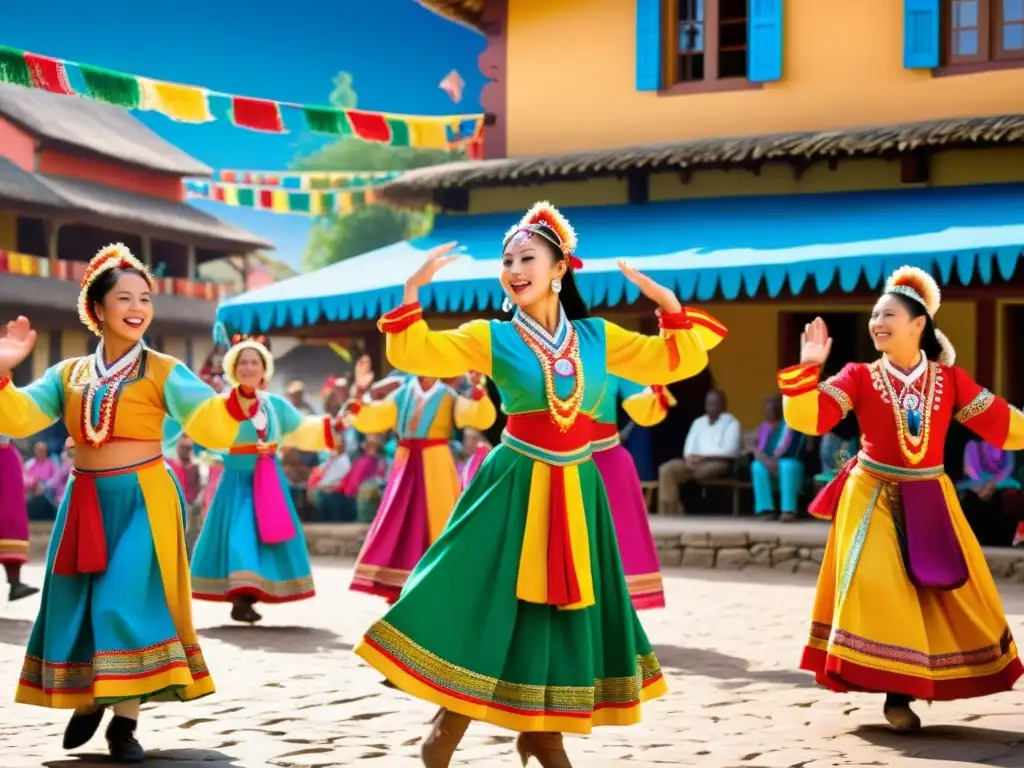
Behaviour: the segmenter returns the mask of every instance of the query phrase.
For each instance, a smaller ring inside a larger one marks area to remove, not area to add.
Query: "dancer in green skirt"
[[[436,248],[406,284],[403,305],[382,317],[378,327],[387,335],[387,357],[396,368],[418,375],[445,378],[476,369],[494,380],[509,418],[499,446],[491,452],[458,502],[446,528],[412,572],[397,603],[369,629],[355,651],[401,690],[442,707],[422,751],[424,766],[446,768],[472,718],[521,732],[516,746],[525,764],[531,756],[548,768],[569,767],[561,733],[588,734],[594,726],[637,724],[642,703],[667,692],[661,669],[630,600],[604,486],[590,457],[593,412],[612,373],[646,385],[666,384],[695,375],[707,365],[708,351],[725,337],[725,328],[705,313],[683,307],[669,290],[621,262],[622,274],[659,307],[660,337],[645,336],[590,316],[574,280],[576,235],[557,209],[540,202],[505,236],[500,277],[510,321],[472,321],[453,331],[431,331],[423,319],[417,291],[454,258],[454,243]]]

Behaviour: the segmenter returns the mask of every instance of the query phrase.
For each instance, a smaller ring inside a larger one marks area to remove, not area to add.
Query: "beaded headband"
[[[266,344],[266,338],[262,336],[245,336],[241,334],[234,334],[231,339],[232,345],[224,355],[222,365],[224,379],[232,386],[237,386],[238,382],[234,374],[241,353],[248,349],[255,351],[261,358],[264,364],[264,371],[263,382],[269,382],[274,374],[274,358]]]
[[[147,267],[135,257],[127,247],[121,243],[105,246],[91,259],[81,282],[81,287],[78,299],[78,311],[81,322],[96,336],[102,336],[99,319],[88,299],[88,292],[93,283],[103,274],[114,269],[132,269],[138,271],[143,277],[152,291],[153,279]]]
[[[556,247],[569,262],[570,266],[575,270],[582,269],[583,261],[573,254],[578,244],[576,232],[561,212],[547,201],[541,201],[533,205],[516,225],[506,232],[503,242],[503,251],[511,244],[517,244],[534,235],[540,236]]]

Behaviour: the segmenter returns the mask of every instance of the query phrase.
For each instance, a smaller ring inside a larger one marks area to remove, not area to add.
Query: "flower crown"
[[[584,263],[574,253],[578,244],[576,232],[561,212],[549,202],[542,201],[534,204],[526,213],[518,223],[506,232],[503,242],[503,250],[518,236],[528,237],[533,234],[542,237],[559,249],[574,270],[582,269]]]
[[[925,309],[930,317],[934,318],[941,305],[941,293],[938,285],[932,276],[920,268],[911,266],[903,266],[894,271],[887,280],[885,287],[885,293],[897,293],[908,297],[921,304]]]
[[[264,382],[269,382],[274,374],[274,358],[266,343],[266,337],[261,335],[251,336],[236,333],[231,338],[231,346],[224,355],[222,363],[223,376],[232,387],[237,386],[238,382],[234,374],[238,360],[243,351],[250,349],[259,354],[264,364]]]
[[[96,336],[102,336],[99,319],[88,299],[88,292],[94,282],[103,274],[114,269],[132,269],[138,271],[146,281],[151,290],[153,286],[153,279],[147,267],[135,257],[123,243],[116,243],[104,247],[90,260],[83,278],[78,299],[78,311],[81,322]]]

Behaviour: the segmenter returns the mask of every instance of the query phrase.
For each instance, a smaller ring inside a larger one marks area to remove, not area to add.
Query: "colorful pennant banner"
[[[346,172],[296,172],[219,170],[214,174],[215,181],[258,186],[276,187],[292,190],[306,190],[360,188],[386,183],[398,177],[402,173],[397,171]]]
[[[321,216],[336,212],[346,214],[361,206],[376,202],[376,192],[372,188],[356,191],[292,191],[287,189],[212,182],[195,180],[190,180],[184,183],[187,198],[212,200],[233,206],[250,208],[278,213],[297,214],[309,216]]]
[[[308,105],[227,94],[201,87],[160,81],[71,61],[49,57],[6,46],[0,46],[0,81],[65,95],[78,95],[124,108],[159,112],[176,121],[199,124],[215,120],[211,102],[226,101],[232,124],[245,129],[275,133],[287,133],[282,109],[301,112],[307,129],[316,133],[355,138],[397,146],[453,150],[463,148],[472,159],[481,158],[484,115],[418,116]]]

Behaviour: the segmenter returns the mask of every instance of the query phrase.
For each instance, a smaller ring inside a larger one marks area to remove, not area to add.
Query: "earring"
[[[556,278],[551,280],[551,289],[556,295],[559,294],[562,288],[562,283],[560,279]]]
[[[512,311],[513,307],[513,303],[510,297],[506,295],[503,300],[501,305],[502,311],[507,313]]]

